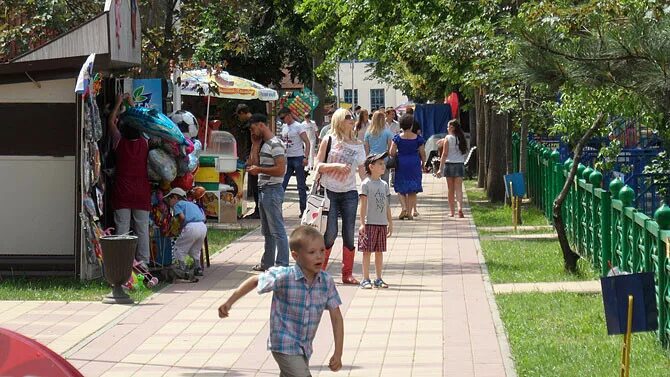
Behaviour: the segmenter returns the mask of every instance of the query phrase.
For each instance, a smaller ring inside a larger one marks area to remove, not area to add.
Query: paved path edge
[[[470,211],[471,220],[470,225],[474,237],[473,238],[481,270],[488,302],[496,331],[499,346],[505,370],[506,377],[518,377],[510,347],[508,336],[500,315],[495,298],[493,287],[491,283],[485,259],[481,247],[477,228],[472,217],[472,212]],[[464,187],[464,201],[466,206],[470,208],[470,204]]]

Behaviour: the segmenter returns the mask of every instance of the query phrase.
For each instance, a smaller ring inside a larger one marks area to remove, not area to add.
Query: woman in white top
[[[462,204],[463,195],[462,190],[462,184],[464,173],[464,164],[467,148],[465,136],[461,128],[460,122],[456,119],[452,119],[448,124],[448,134],[443,140],[442,146],[443,148],[440,161],[440,167],[437,173],[438,178],[441,174],[446,177],[448,189],[448,200],[450,208],[450,217],[454,217],[455,213],[455,206],[454,199],[456,199],[458,210],[458,216],[463,219]]]
[[[364,142],[364,137],[367,130],[369,126],[369,115],[368,110],[362,109],[356,122],[355,128],[355,132],[356,138],[362,142]]]
[[[324,241],[326,249],[325,258],[322,269],[326,269],[330,253],[338,232],[338,216],[342,217],[342,234],[343,242],[342,265],[342,283],[347,284],[360,284],[353,276],[353,267],[355,244],[355,226],[358,203],[358,194],[356,176],[356,170],[362,181],[365,176],[364,162],[366,157],[363,144],[354,135],[354,123],[352,114],[346,109],[338,109],[333,115],[329,134],[321,142],[317,156],[316,170],[321,174],[321,185],[325,188],[327,197],[330,201],[330,207]]]

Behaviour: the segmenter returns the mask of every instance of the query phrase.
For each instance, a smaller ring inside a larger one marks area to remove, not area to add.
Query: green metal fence
[[[657,303],[659,311],[658,318],[659,325],[658,338],[664,346],[670,347],[670,258],[668,244],[670,237],[670,207],[664,204],[654,214],[654,218],[650,218],[632,206],[634,195],[633,190],[618,179],[613,180],[606,189],[601,187],[603,177],[602,173],[580,164],[574,182],[564,203],[562,212],[568,239],[574,249],[583,257],[591,262],[595,270],[604,276],[609,272],[608,262],[625,272],[650,272],[654,273]],[[553,201],[563,187],[569,171],[575,162],[570,159],[560,163],[558,153],[537,142],[530,141],[527,151],[527,162],[528,194],[532,201],[551,221]]]

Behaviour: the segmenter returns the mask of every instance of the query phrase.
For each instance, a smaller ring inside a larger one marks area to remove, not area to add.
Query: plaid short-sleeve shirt
[[[268,340],[268,350],[288,355],[304,355],[309,359],[312,353],[312,342],[315,336],[324,309],[333,309],[342,304],[333,279],[327,273],[322,271],[317,274],[310,286],[298,264],[288,267],[273,267],[259,276],[258,293],[273,292],[270,321],[270,336]]]

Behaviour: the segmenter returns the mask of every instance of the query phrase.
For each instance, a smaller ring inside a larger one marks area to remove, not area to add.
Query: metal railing
[[[654,274],[659,323],[658,338],[665,347],[670,347],[670,258],[668,254],[670,238],[670,207],[663,204],[655,211],[652,218],[634,205],[636,197],[635,191],[618,178],[612,179],[607,188],[603,187],[603,174],[579,163],[576,178],[564,203],[563,214],[568,240],[575,250],[592,264],[594,269],[604,276],[609,272],[608,262],[622,271],[631,272],[650,272]],[[528,195],[536,206],[551,220],[553,202],[565,183],[570,169],[574,164],[571,158],[561,162],[559,153],[535,141],[530,141],[527,151],[528,171]]]

